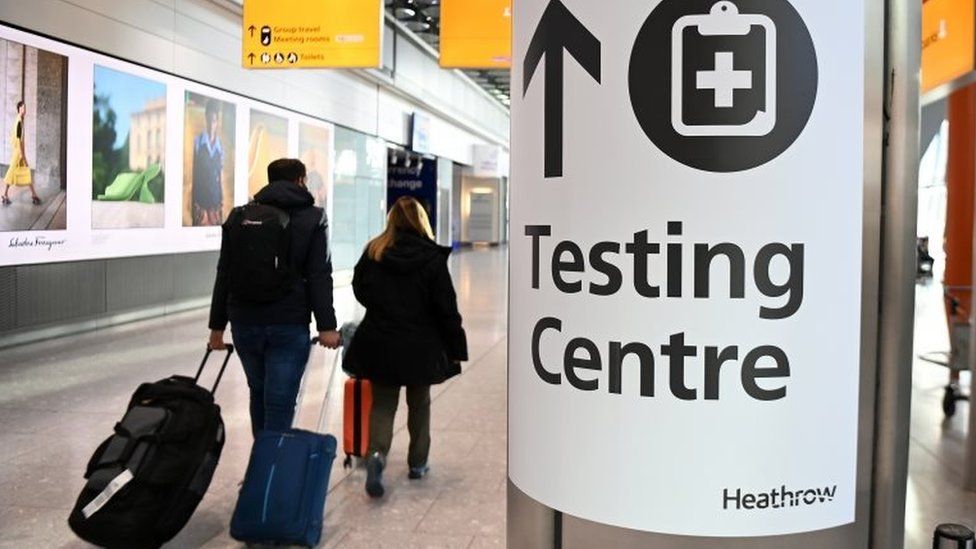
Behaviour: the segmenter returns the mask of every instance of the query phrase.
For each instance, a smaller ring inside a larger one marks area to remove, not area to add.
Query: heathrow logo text
[[[723,510],[731,510],[780,509],[823,504],[834,501],[837,490],[836,485],[830,487],[790,490],[785,485],[780,488],[765,492],[745,492],[741,489],[737,489],[733,492],[728,489],[723,490]]]

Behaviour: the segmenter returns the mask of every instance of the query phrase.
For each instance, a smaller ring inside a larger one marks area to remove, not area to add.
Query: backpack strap
[[[225,225],[231,226],[239,222],[240,219],[243,215],[243,206],[237,206],[232,209],[228,215],[227,219],[225,221]]]

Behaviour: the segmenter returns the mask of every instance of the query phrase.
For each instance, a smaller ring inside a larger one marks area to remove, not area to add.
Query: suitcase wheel
[[[957,408],[954,389],[950,386],[945,388],[945,395],[943,399],[942,406],[946,418],[951,418],[955,415]]]

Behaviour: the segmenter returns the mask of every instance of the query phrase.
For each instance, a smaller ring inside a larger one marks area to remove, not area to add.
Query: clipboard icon
[[[676,21],[672,30],[671,118],[673,127],[678,134],[689,137],[759,137],[771,134],[777,123],[777,29],[772,19],[762,14],[741,14],[733,1],[723,0],[715,3],[708,14],[685,15]],[[714,54],[714,68],[710,70],[696,70],[694,89],[686,89],[685,72],[685,37],[688,30],[693,28],[701,37],[745,38],[758,29],[764,34],[764,82],[757,83],[755,71],[735,69],[735,52],[718,50]],[[697,123],[686,120],[684,110],[687,93],[714,92],[714,108],[718,110],[735,109],[734,97],[737,90],[754,90],[758,85],[764,89],[764,104],[746,123],[719,124]]]

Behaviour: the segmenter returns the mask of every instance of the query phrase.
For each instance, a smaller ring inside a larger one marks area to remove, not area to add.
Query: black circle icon
[[[275,54],[274,58],[276,63],[280,64],[284,62],[285,61],[285,57],[283,53],[279,52]]]
[[[632,106],[641,127],[654,144],[673,159],[688,166],[710,172],[737,172],[761,166],[785,152],[803,132],[816,102],[818,79],[817,57],[812,38],[802,18],[788,0],[663,0],[652,12],[637,36],[630,61],[629,86]]]

